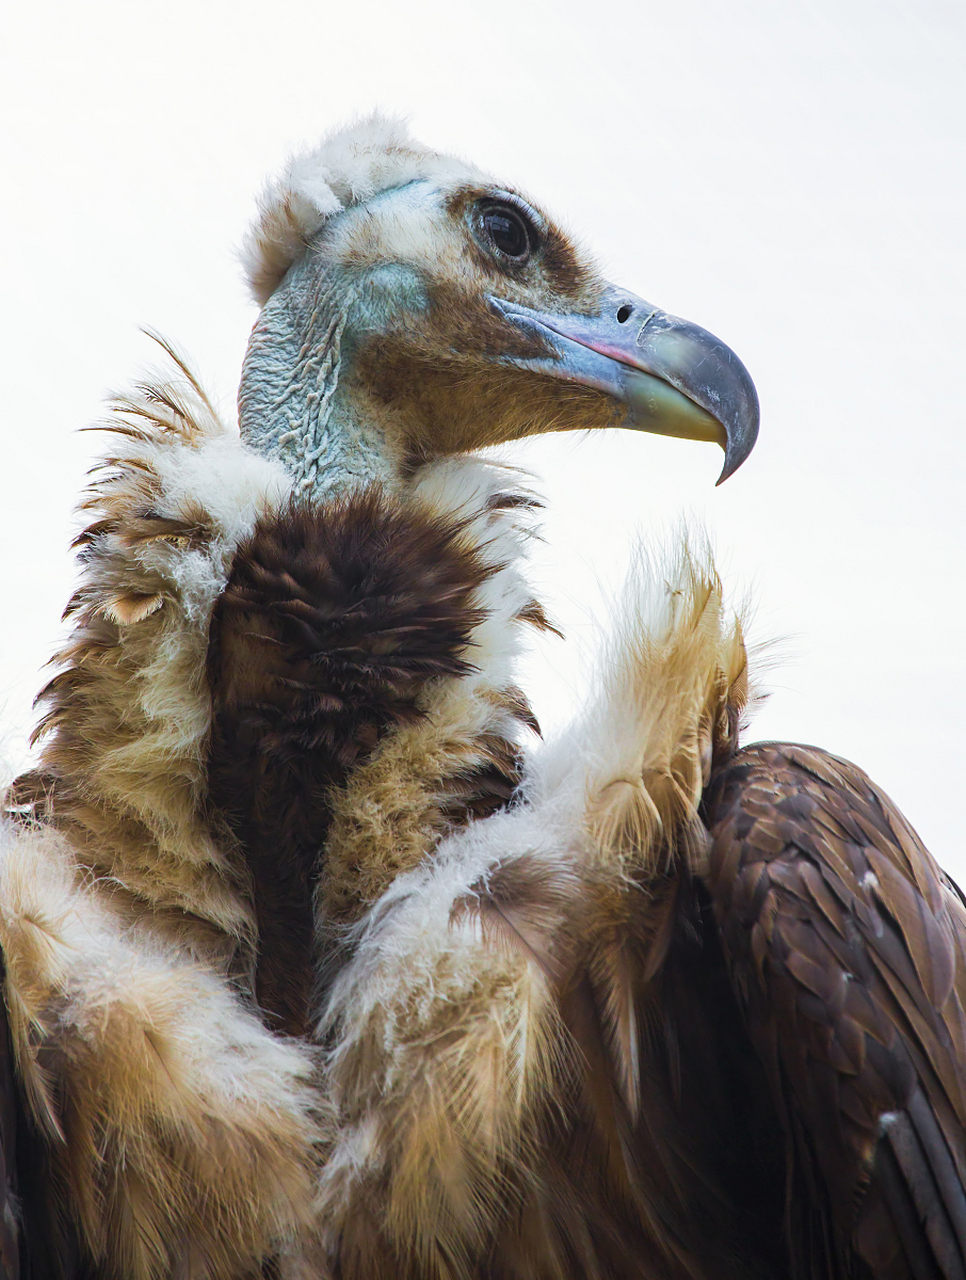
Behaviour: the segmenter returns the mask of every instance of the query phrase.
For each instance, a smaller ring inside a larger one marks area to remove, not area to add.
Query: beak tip
[[[749,394],[744,407],[744,413],[736,420],[734,432],[726,429],[725,459],[722,470],[715,484],[719,486],[736,472],[747,459],[755,445],[759,430],[760,412],[757,394],[751,381],[746,375]]]
[[[715,487],[719,486],[731,477],[742,465],[751,451],[751,446],[740,451],[727,450],[721,473],[715,483]]]

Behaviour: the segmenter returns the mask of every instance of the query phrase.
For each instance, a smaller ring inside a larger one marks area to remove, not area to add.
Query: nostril
[[[625,304],[620,307],[617,313],[617,321],[621,324],[625,323],[630,317],[632,315],[633,309],[630,305]]]

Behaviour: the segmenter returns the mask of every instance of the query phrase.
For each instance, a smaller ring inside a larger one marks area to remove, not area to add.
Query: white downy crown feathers
[[[304,255],[308,243],[329,218],[382,192],[421,179],[475,179],[482,176],[478,170],[457,158],[439,154],[411,138],[404,120],[375,113],[327,135],[317,147],[298,153],[289,160],[279,177],[267,184],[258,201],[258,215],[243,241],[241,256],[251,292],[259,305],[264,305],[294,263]]]

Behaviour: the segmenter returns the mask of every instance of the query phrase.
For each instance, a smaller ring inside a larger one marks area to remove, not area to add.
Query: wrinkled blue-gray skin
[[[266,304],[252,334],[244,364],[239,396],[240,427],[243,438],[261,453],[280,460],[296,481],[297,488],[323,500],[346,487],[355,488],[373,482],[391,484],[395,477],[394,459],[377,421],[358,421],[351,405],[340,391],[340,375],[352,357],[357,338],[355,323],[365,318],[358,285],[345,280],[339,267],[324,268],[319,258],[309,253],[291,267],[283,283]]]
[[[429,182],[413,182],[333,218],[317,242],[292,267],[261,313],[248,347],[239,394],[241,436],[257,450],[282,462],[304,494],[320,500],[376,482],[390,489],[400,483],[400,443],[372,411],[363,411],[348,387],[353,357],[366,336],[417,324],[431,304],[420,265],[403,261],[381,259],[347,265],[328,249],[343,227],[357,235],[375,209],[384,226],[387,213],[401,253],[416,254],[422,234],[431,253],[433,228],[442,215],[441,194]],[[626,407],[624,427],[718,443],[726,452],[720,482],[732,474],[751,451],[758,431],[758,400],[750,375],[731,350],[707,331],[661,311],[623,289],[607,285],[594,315],[577,315],[538,310],[490,293],[487,303],[506,323],[509,338],[514,329],[539,336],[548,355],[534,360],[495,353],[487,360],[600,390]],[[420,230],[409,245],[404,229],[409,218]]]

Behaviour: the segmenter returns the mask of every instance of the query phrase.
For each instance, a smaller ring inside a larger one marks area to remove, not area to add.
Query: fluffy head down
[[[268,183],[258,202],[259,214],[244,240],[242,260],[253,296],[263,306],[291,266],[305,254],[307,243],[332,216],[353,205],[363,203],[380,192],[420,179],[435,178],[475,181],[482,177],[479,170],[454,157],[441,155],[410,138],[404,121],[376,113],[330,134],[316,147],[293,156],[277,179]]]
[[[323,502],[344,487],[375,483],[396,490],[415,469],[428,462],[545,432],[613,427],[625,422],[628,405],[590,375],[570,377],[549,329],[508,318],[494,300],[543,314],[594,316],[602,309],[608,290],[596,264],[551,217],[511,188],[450,157],[443,157],[407,141],[400,127],[375,119],[336,134],[317,151],[297,158],[261,201],[261,216],[246,242],[245,257],[250,283],[263,309],[251,335],[238,394],[240,436],[258,452],[281,461],[304,492]],[[501,249],[488,219],[502,220],[527,242],[518,254]]]

